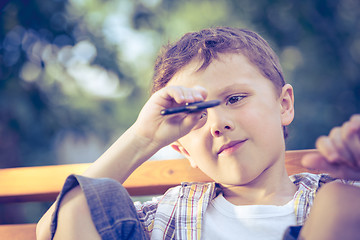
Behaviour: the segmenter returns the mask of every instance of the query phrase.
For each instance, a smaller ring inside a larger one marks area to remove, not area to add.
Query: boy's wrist
[[[133,127],[130,127],[125,133],[121,135],[109,149],[99,158],[85,171],[84,176],[96,178],[106,177],[115,179],[122,183],[126,180],[131,173],[144,162],[147,160],[160,149],[160,148],[153,144],[151,144],[151,140],[142,136],[138,134]]]
[[[164,146],[154,140],[150,135],[146,135],[146,133],[137,128],[136,124],[135,124],[129,128],[124,135],[127,139],[130,144],[131,147],[134,148],[134,151],[137,151],[139,154],[144,155],[144,158],[149,158]]]

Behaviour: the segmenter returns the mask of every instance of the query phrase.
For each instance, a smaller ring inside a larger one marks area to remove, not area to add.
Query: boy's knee
[[[360,188],[350,185],[345,184],[338,182],[330,182],[332,183],[328,183],[321,187],[321,188],[317,194],[315,200],[315,202],[321,202],[321,204],[327,205],[331,205],[336,208],[338,207],[345,206],[343,207],[352,206],[356,206],[360,204],[359,201],[355,201],[355,199],[359,199],[360,195]]]
[[[353,237],[360,234],[359,224],[360,226],[360,201],[357,200],[360,198],[360,188],[353,186],[344,184],[337,182],[331,182],[333,183],[328,183],[321,187],[321,188],[317,194],[309,218],[302,229],[301,236],[305,239],[357,239]]]
[[[311,210],[310,217],[317,222],[322,221],[326,222],[326,225],[332,224],[335,225],[337,224],[339,218],[342,218],[342,215],[346,215],[343,209],[343,203],[344,199],[341,199],[345,196],[341,193],[344,192],[343,184],[335,182],[331,182],[324,185],[317,193],[315,199],[314,204]]]
[[[315,206],[324,210],[322,211],[326,211],[329,217],[334,216],[332,217],[351,220],[355,220],[360,218],[360,201],[357,200],[360,199],[360,188],[353,186],[337,182],[330,182],[332,183],[325,184],[319,191],[316,196],[314,205]]]
[[[337,182],[333,182],[324,185],[319,191],[316,196],[312,211],[313,219],[324,226],[329,232],[333,231],[334,235],[341,236],[345,239],[354,239],[350,236],[360,234],[358,226],[360,225],[360,200],[360,188],[353,186]]]
[[[79,187],[77,187],[65,195],[63,200],[61,203],[58,217],[58,221],[56,233],[54,239],[100,239],[100,236],[98,234],[92,221],[87,201],[85,196]]]
[[[333,204],[337,205],[337,203],[342,201],[342,192],[347,191],[344,189],[345,185],[344,184],[336,182],[330,182],[321,187],[319,191],[317,192],[315,200],[315,204],[317,203],[321,203],[321,205],[328,205]]]

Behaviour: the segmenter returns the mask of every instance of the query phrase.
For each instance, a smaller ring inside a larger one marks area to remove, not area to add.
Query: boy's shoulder
[[[308,190],[311,190],[316,192],[319,188],[325,184],[330,182],[337,181],[347,184],[358,186],[360,186],[360,182],[356,181],[352,181],[331,177],[330,175],[322,173],[320,174],[316,174],[304,172],[305,173],[294,174],[296,175],[291,175],[290,178],[294,184],[300,188],[304,188]]]
[[[326,174],[316,174],[305,172],[304,173],[294,174],[289,177],[292,182],[297,186],[300,188],[300,187],[304,187],[310,190],[311,189],[316,191],[320,186],[328,182],[330,182],[335,180],[337,179],[333,178]]]

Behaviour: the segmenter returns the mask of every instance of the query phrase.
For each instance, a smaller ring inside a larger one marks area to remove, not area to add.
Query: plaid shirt
[[[142,222],[146,232],[148,232],[152,239],[201,239],[201,233],[202,221],[209,202],[216,197],[220,190],[216,183],[186,183],[168,190],[164,195],[144,204],[135,203],[141,223]],[[336,180],[324,174],[320,174],[301,173],[289,177],[299,189],[294,196],[294,203],[296,219],[298,225],[303,225],[310,212],[310,208],[312,207],[317,190],[324,184]]]

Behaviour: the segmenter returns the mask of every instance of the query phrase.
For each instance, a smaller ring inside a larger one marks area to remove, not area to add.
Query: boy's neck
[[[283,205],[290,201],[293,197],[296,191],[297,191],[297,187],[292,182],[289,178],[285,168],[285,166],[279,168],[272,166],[266,170],[259,176],[248,184],[236,186],[237,185],[224,185],[220,184],[222,189],[223,195],[228,201],[235,205]]]

